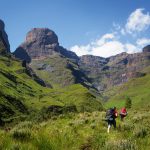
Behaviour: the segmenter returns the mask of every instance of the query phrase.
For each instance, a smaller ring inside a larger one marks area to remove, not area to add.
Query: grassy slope
[[[53,55],[52,55],[47,58],[39,60],[32,60],[31,64],[30,64],[31,66],[39,77],[43,79],[46,83],[50,84],[54,88],[62,88],[72,84],[79,83],[85,86],[90,87],[91,87],[91,85],[88,81],[87,77],[81,72],[78,65],[74,62],[76,60],[72,60],[68,58],[66,58],[57,53]]]
[[[149,150],[150,144],[150,140],[149,136],[150,130],[150,126],[148,118],[150,117],[150,111],[148,110],[140,113],[135,112],[135,113],[129,111],[129,116],[124,120],[126,121],[122,122],[117,118],[117,130],[111,129],[110,134],[107,133],[107,124],[103,120],[105,113],[100,112],[84,113],[74,114],[62,115],[56,118],[56,117],[50,119],[41,123],[29,121],[22,122],[14,127],[11,127],[11,131],[0,130],[0,136],[2,137],[0,143],[0,149],[27,149],[34,150],[38,149],[45,150],[86,150],[84,149],[93,150]],[[144,123],[141,125],[141,121]]]
[[[75,150],[79,149],[82,150],[86,149],[93,150],[118,150],[122,150],[126,149],[131,150],[149,150],[150,144],[150,140],[149,136],[150,130],[150,124],[149,120],[150,114],[149,108],[144,106],[148,106],[149,101],[148,97],[149,93],[149,85],[150,77],[148,73],[146,76],[132,80],[120,87],[117,87],[111,94],[113,95],[112,100],[107,103],[107,106],[117,105],[118,107],[124,104],[120,100],[125,96],[129,96],[133,100],[133,110],[128,111],[128,115],[124,122],[120,122],[117,118],[117,130],[111,129],[111,133],[109,134],[106,133],[107,128],[107,124],[103,120],[105,112],[80,113],[78,114],[69,114],[51,117],[51,119],[47,117],[46,121],[40,122],[34,121],[27,122],[27,121],[19,123],[18,125],[10,127],[10,132],[6,127],[0,131],[1,140],[0,143],[0,149],[29,149],[34,150],[39,149],[50,150]],[[57,104],[58,105],[67,105],[74,104],[78,106],[78,110],[83,110],[87,109],[91,111],[97,110],[101,108],[100,103],[91,95],[87,89],[80,85],[74,85],[61,89],[47,89],[42,87],[37,84],[28,76],[24,73],[17,73],[17,70],[23,69],[18,61],[11,61],[11,64],[8,58],[1,57],[1,70],[8,72],[17,77],[17,87],[14,82],[1,74],[0,83],[1,87],[1,91],[7,94],[20,98],[21,101],[23,96],[24,97],[23,101],[27,107],[31,107],[35,109],[40,109],[45,106]],[[142,103],[143,108],[139,111],[134,110],[134,108],[141,106]],[[148,72],[149,72],[149,69],[144,69]],[[16,86],[15,90],[12,85]],[[120,94],[114,95],[115,92]],[[28,85],[27,88],[24,84]],[[3,101],[0,99],[0,103]]]
[[[95,97],[91,94],[89,92],[87,89],[80,85],[74,85],[61,89],[62,88],[52,89],[46,88],[41,86],[34,81],[31,77],[26,74],[25,70],[26,69],[21,66],[21,62],[12,58],[11,58],[0,56],[0,94],[1,92],[0,99],[0,105],[1,115],[5,118],[6,118],[11,115],[17,115],[21,113],[25,114],[31,110],[39,110],[45,107],[52,105],[64,106],[73,104],[77,106],[77,108],[79,111],[84,109],[88,111],[90,111],[97,110],[102,108],[100,101],[97,101]]]
[[[52,55],[51,57],[43,60],[32,60],[31,66],[39,77],[41,77],[47,83],[51,84],[54,88],[63,87],[67,85],[71,85],[71,84],[75,83],[75,79],[70,69],[67,69],[67,65],[69,61],[65,58],[61,57],[58,55]],[[49,68],[40,70],[38,68],[42,67],[43,64]]]
[[[125,102],[125,99],[127,96],[131,98],[132,100],[132,104],[134,108],[141,107],[145,107],[150,106],[150,73],[150,67],[143,69],[143,72],[146,72],[147,75],[143,77],[133,79],[123,85],[114,88],[110,90],[105,93],[105,96],[109,96],[110,98],[109,100],[106,104],[105,103],[106,107],[111,107],[115,105],[119,107],[120,107],[124,106]]]

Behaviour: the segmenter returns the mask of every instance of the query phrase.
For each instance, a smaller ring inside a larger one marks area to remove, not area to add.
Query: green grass
[[[75,77],[73,75],[71,70],[67,68],[67,67],[70,62],[71,61],[67,59],[58,55],[53,55],[46,59],[40,60],[32,60],[32,61],[31,65],[34,70],[38,76],[42,78],[45,81],[51,85],[55,88],[58,88],[73,84],[75,83]],[[41,68],[46,65],[47,69],[38,70]]]
[[[115,106],[119,107],[119,108],[124,106],[125,104],[126,97],[130,97],[132,101],[132,107],[134,108],[145,107],[150,106],[150,91],[149,93],[150,85],[150,75],[148,72],[147,75],[143,77],[132,79],[128,82],[118,87],[113,88],[113,89],[106,92],[105,95],[109,97],[109,99],[107,103],[105,103],[105,105],[107,108],[115,105]]]
[[[61,106],[65,107],[66,106],[74,105],[76,106],[78,111],[89,111],[102,110],[103,105],[102,107],[100,100],[97,100],[96,97],[91,94],[86,88],[79,84],[76,84],[68,86],[64,88],[60,88],[60,87],[52,89],[43,87],[34,81],[31,77],[26,74],[25,68],[22,67],[21,62],[11,57],[0,56],[0,108],[1,112],[0,116],[1,115],[4,121],[5,120],[11,121],[7,118],[13,118],[18,116],[22,114],[23,115],[27,115],[28,113],[37,112],[52,105]]]
[[[14,126],[12,126],[10,131],[8,131],[1,129],[0,132],[1,137],[0,146],[3,149],[11,149],[18,146],[18,149],[29,149],[34,150],[38,149],[49,150],[81,150],[85,149],[94,150],[107,150],[105,149],[112,150],[110,149],[117,150],[122,150],[126,149],[131,150],[148,150],[150,145],[149,132],[150,134],[150,125],[149,123],[150,111],[144,111],[146,110],[138,112],[130,111],[128,115],[122,123],[118,117],[117,120],[117,128],[115,131],[112,127],[109,135],[107,132],[107,125],[105,121],[103,121],[104,115],[105,117],[105,112],[98,112],[98,111],[90,113],[87,112],[75,114],[73,113],[60,116],[56,118],[52,118],[48,120],[43,122],[39,122],[29,121],[22,122]]]

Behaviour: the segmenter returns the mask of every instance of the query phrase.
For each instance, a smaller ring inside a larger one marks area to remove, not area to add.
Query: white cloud
[[[121,28],[121,26],[117,23],[113,22],[113,26],[115,29],[116,30],[120,30]]]
[[[125,35],[126,33],[124,29],[122,28],[120,31],[122,35]]]
[[[133,53],[140,52],[144,46],[150,44],[150,39],[146,38],[141,38],[135,41],[136,33],[146,30],[150,25],[150,16],[148,12],[146,13],[144,13],[144,9],[140,8],[138,9],[137,9],[133,12],[130,15],[127,20],[127,23],[122,27],[118,24],[117,23],[113,23],[113,26],[115,29],[113,33],[107,33],[102,36],[99,38],[91,42],[86,45],[76,45],[70,48],[73,51],[79,56],[90,54],[88,55],[94,55],[104,57],[110,57],[110,56],[118,54],[122,52]],[[124,41],[126,37],[127,40],[132,39],[132,43],[130,42],[122,42],[122,38]],[[134,39],[133,37],[134,35]]]
[[[71,50],[77,54],[79,56],[85,55],[88,54],[97,56],[106,57],[110,57],[110,56],[118,54],[122,52],[132,53],[140,51],[139,50],[139,48],[135,47],[137,46],[130,43],[123,43],[118,40],[117,35],[114,34],[116,33],[107,33],[98,39],[93,42],[92,42],[87,45],[82,45],[80,46],[76,45],[72,47],[71,46]]]
[[[128,53],[132,53],[139,52],[141,49],[137,47],[137,46],[130,43],[126,43],[124,46],[124,50]]]
[[[103,45],[107,40],[107,42],[111,40],[115,39],[115,33],[106,33],[108,34],[104,34],[101,38],[98,39],[94,42],[92,42],[92,45],[100,45],[98,46]]]
[[[91,45],[87,44],[89,45],[81,46],[76,45],[70,48],[72,52],[73,51],[74,52],[79,56],[85,55],[89,53],[91,49]]]
[[[92,47],[92,55],[100,56],[105,57],[107,57],[118,54],[119,53],[123,52],[124,48],[123,50],[123,44],[121,42],[113,40],[114,41],[111,41],[107,42],[100,46],[98,44],[96,47]]]
[[[150,45],[150,39],[148,38],[142,38],[140,39],[139,39],[136,41],[137,45],[143,47],[147,45]]]
[[[143,31],[147,29],[150,25],[150,16],[148,12],[146,13],[142,12],[145,10],[141,8],[140,8],[138,9],[137,9],[133,12],[132,12],[127,20],[127,22],[125,26],[125,31],[130,34],[137,32]]]

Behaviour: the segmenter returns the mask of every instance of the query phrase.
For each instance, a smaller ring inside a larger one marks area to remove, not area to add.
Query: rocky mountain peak
[[[143,48],[143,52],[150,52],[150,45],[148,45]]]
[[[10,52],[10,47],[7,34],[6,35],[5,29],[5,25],[3,21],[1,19],[0,22],[0,54],[4,54]]]
[[[44,45],[53,44],[58,44],[58,38],[56,34],[54,33],[55,32],[47,28],[33,28],[32,30],[27,33],[26,40],[25,42],[30,43],[38,42],[40,44],[46,44]]]
[[[49,57],[50,55],[54,55],[57,53],[58,55],[58,53],[64,56],[69,58],[78,59],[77,55],[74,53],[63,48],[64,47],[59,46],[58,38],[54,31],[51,30],[47,28],[33,28],[32,30],[28,32],[26,38],[25,42],[24,42],[18,47],[14,53],[16,57],[22,59],[22,60],[26,60],[27,62],[31,62],[32,59],[43,59]]]

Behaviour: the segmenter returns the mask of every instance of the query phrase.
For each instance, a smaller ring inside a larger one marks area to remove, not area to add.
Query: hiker
[[[124,119],[127,115],[127,111],[125,107],[124,107],[121,109],[120,116],[121,121],[125,120]]]
[[[110,128],[112,126],[113,125],[115,129],[116,127],[116,120],[115,120],[118,116],[118,114],[116,108],[116,107],[112,108],[111,108],[107,110],[106,115],[106,121],[108,122],[108,126],[107,131],[109,134]]]

